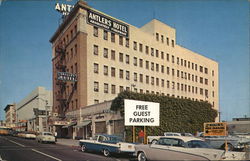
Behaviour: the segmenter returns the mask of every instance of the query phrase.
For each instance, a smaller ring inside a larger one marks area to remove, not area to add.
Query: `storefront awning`
[[[79,128],[89,125],[91,122],[91,120],[84,120],[84,121],[79,123],[75,126],[73,126]]]
[[[72,122],[74,123],[71,123],[62,127],[63,128],[68,128],[72,126],[76,125],[76,122]]]

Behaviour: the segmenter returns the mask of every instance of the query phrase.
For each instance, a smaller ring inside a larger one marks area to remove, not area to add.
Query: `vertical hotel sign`
[[[95,26],[100,27],[111,32],[116,33],[120,35],[125,37],[129,37],[129,26],[123,23],[106,16],[102,14],[95,12],[91,10],[88,10],[87,13],[87,23]]]

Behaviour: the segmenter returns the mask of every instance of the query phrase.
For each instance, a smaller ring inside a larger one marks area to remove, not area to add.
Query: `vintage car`
[[[148,141],[149,144],[153,144],[157,142],[162,136],[149,136],[147,137]],[[164,132],[163,136],[182,136],[181,133],[173,132]]]
[[[43,142],[50,143],[55,143],[56,141],[55,136],[52,136],[54,135],[50,132],[42,132],[38,134],[36,138],[37,142],[38,142],[45,143]]]
[[[230,136],[205,136],[205,141],[210,144],[213,148],[220,149],[225,149],[225,140],[227,140],[228,150],[231,151],[235,149],[243,149],[246,145],[250,145],[250,139],[236,136],[232,136],[228,135]]]
[[[102,152],[105,157],[110,156],[111,153],[120,153],[133,154],[135,150],[134,148],[134,144],[130,143],[122,142],[120,138],[116,136],[103,134],[105,135],[97,135],[94,139],[90,140],[81,140],[80,139],[79,144],[81,148],[81,151],[85,152],[86,151],[91,151]]]
[[[135,148],[135,154],[137,157],[138,161],[155,160],[244,160],[245,156],[245,152],[226,152],[222,150],[214,149],[212,149],[210,145],[205,142],[201,139],[193,137],[181,136],[162,136],[157,142],[157,143],[149,145],[136,145]]]
[[[27,139],[36,139],[36,133],[34,132],[25,132],[24,134],[24,138]]]

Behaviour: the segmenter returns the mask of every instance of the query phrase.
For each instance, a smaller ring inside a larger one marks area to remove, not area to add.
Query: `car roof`
[[[160,138],[167,138],[180,139],[184,141],[185,142],[187,142],[193,140],[203,141],[204,140],[195,137],[185,136],[163,136]]]

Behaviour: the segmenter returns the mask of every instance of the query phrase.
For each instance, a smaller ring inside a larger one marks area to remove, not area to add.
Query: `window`
[[[175,82],[172,82],[172,89],[175,89]]]
[[[179,66],[179,57],[177,57],[177,63]]]
[[[98,37],[98,28],[94,26],[93,29],[93,35],[96,37]]]
[[[142,52],[143,52],[143,45],[141,44],[139,44],[139,51]]]
[[[111,33],[111,42],[115,43],[115,34],[113,33]]]
[[[159,78],[156,78],[156,85],[159,86]]]
[[[205,74],[208,74],[208,68],[205,67],[204,70]]]
[[[161,87],[164,87],[164,81],[165,83],[164,79],[161,79]]]
[[[111,50],[111,60],[115,60],[115,51],[113,50]]]
[[[203,72],[203,68],[204,67],[200,66],[200,72]]]
[[[123,70],[121,68],[119,71],[119,76],[122,80],[123,78]]]
[[[123,53],[119,53],[119,61],[122,62],[123,62]]]
[[[129,55],[126,55],[125,60],[126,58],[125,62],[126,60],[126,64],[129,64]]]
[[[106,83],[104,83],[104,93],[108,93],[108,84]]]
[[[97,92],[99,91],[99,82],[94,82],[94,91]]]
[[[143,60],[141,59],[139,59],[139,66],[142,67],[143,67]]]
[[[177,77],[179,77],[179,75],[180,71],[178,69],[177,71]]]
[[[126,47],[129,47],[129,40],[130,39],[126,38]]]
[[[212,70],[212,76],[214,76],[214,70]]]
[[[134,66],[137,66],[137,59],[138,58],[134,57]]]
[[[190,61],[188,61],[188,68],[190,68]]]
[[[154,48],[151,48],[151,56],[154,56]]]
[[[215,95],[215,92],[213,90],[212,92],[212,97],[216,96]]]
[[[149,77],[150,76],[146,75],[146,84],[149,84]]]
[[[161,72],[164,73],[164,65],[161,65]]]
[[[104,58],[108,58],[108,49],[106,48],[104,48],[104,53],[103,54]]]
[[[166,71],[169,76],[170,72],[170,68],[168,66],[166,70],[168,71]]]
[[[130,80],[130,72],[128,71],[126,71],[126,80]]]
[[[200,77],[200,83],[203,84],[203,79],[204,78]]]
[[[151,85],[154,85],[154,77],[151,77]]]
[[[195,69],[197,72],[197,64],[195,64]]]
[[[140,93],[142,94],[143,93],[143,89],[140,89]]]
[[[172,40],[172,47],[176,46],[175,45],[174,40]]]
[[[137,81],[137,73],[134,73],[134,81]]]
[[[178,82],[177,84],[177,90],[181,89],[180,88],[180,84]]]
[[[194,63],[192,63],[192,69],[194,69]]]
[[[103,70],[104,68],[104,75],[108,76],[108,66],[105,66],[105,64]]]
[[[151,70],[154,71],[154,64],[155,63],[151,62]]]
[[[145,48],[146,54],[149,54],[149,47],[147,45]]]
[[[195,77],[195,82],[199,81],[198,80],[198,77],[196,75]]]
[[[205,99],[208,98],[208,91],[209,90],[205,89]]]
[[[174,56],[172,56],[172,63],[174,63]]]
[[[161,55],[161,59],[164,59],[164,52],[162,50]]]
[[[143,74],[140,74],[140,78],[139,78],[141,83],[143,83]]]
[[[108,32],[105,30],[103,30],[103,38],[104,40],[108,40]]]
[[[115,85],[111,85],[111,93],[114,94],[116,93],[116,86]]]
[[[135,46],[133,46],[134,50],[137,50],[137,42],[134,41],[133,45]]]
[[[123,45],[123,37],[121,36],[119,36],[119,45]]]
[[[214,87],[214,81],[212,81],[212,87]]]
[[[146,69],[149,69],[149,61],[146,61]]]
[[[120,88],[120,92],[123,92],[124,91],[124,87],[122,86],[118,87]]]
[[[192,91],[191,90],[191,86],[189,84],[188,86],[188,92]]]
[[[165,36],[161,35],[161,42],[164,43],[164,37]]]
[[[167,52],[166,57],[167,61],[169,61],[169,54]]]
[[[167,88],[170,88],[170,81],[167,80]]]
[[[113,67],[111,67],[111,76],[114,77],[115,77],[115,68]]]
[[[168,46],[169,46],[169,39],[170,38],[166,37],[166,41]]]
[[[208,85],[208,79],[205,78],[205,85]]]
[[[156,33],[156,40],[159,41],[159,33]]]
[[[94,102],[94,104],[98,104],[99,102],[99,100],[95,99]]]
[[[203,90],[204,89],[200,88],[200,95],[203,95]]]
[[[191,76],[190,72],[189,74],[188,72],[188,80],[190,80]]]
[[[160,51],[156,50],[156,57],[159,57],[159,52]]]
[[[181,91],[185,90],[184,89],[184,85],[182,83],[181,85]]]
[[[96,63],[94,63],[94,73],[98,73],[99,71],[99,65]]]
[[[156,64],[156,71],[159,72],[159,64]]]
[[[98,46],[96,45],[94,45],[94,55],[98,55]]]

